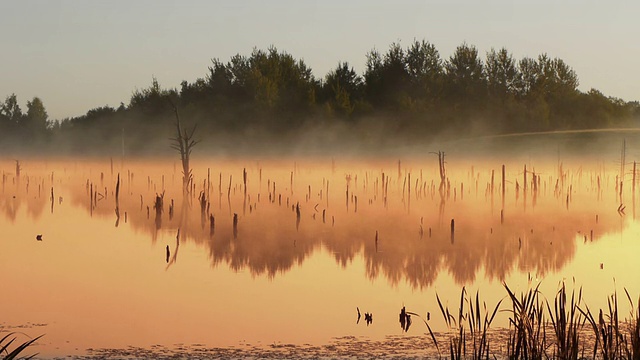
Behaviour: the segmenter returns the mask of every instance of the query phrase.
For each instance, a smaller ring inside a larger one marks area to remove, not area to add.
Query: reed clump
[[[461,291],[460,299],[457,316],[450,310],[448,306],[443,306],[442,302],[436,293],[436,297],[440,311],[448,328],[447,345],[450,359],[488,359],[491,355],[489,339],[488,333],[492,323],[500,307],[502,300],[498,302],[491,312],[487,307],[486,302],[482,302],[482,307],[480,300],[479,292],[476,292],[475,297],[469,296],[464,287]],[[431,337],[435,344],[439,354],[442,356],[441,350],[436,337],[429,326],[427,325]]]
[[[606,360],[615,359],[640,359],[640,296],[634,307],[633,299],[625,288],[624,290],[630,306],[630,316],[621,320],[619,315],[617,291],[608,297],[607,308],[604,312],[601,308],[596,321],[587,306],[583,313],[595,337],[593,351],[593,355]]]
[[[37,353],[32,355],[26,356],[21,355],[24,351],[35,343],[39,339],[44,335],[42,335],[21,343],[11,350],[12,344],[16,341],[18,333],[14,332],[10,332],[0,338],[0,359],[4,360],[25,359],[30,359],[35,357]]]
[[[446,333],[434,333],[429,323],[429,314],[426,321],[416,313],[402,310],[401,315],[405,314],[419,317],[427,327],[428,333],[436,348],[439,358],[458,359],[521,359],[526,360],[549,359],[581,359],[630,360],[640,359],[640,297],[635,304],[626,288],[625,293],[631,309],[628,317],[620,316],[617,291],[608,297],[608,305],[606,310],[599,309],[597,319],[582,298],[582,288],[574,289],[569,292],[563,282],[553,298],[547,300],[539,290],[540,284],[521,293],[517,294],[504,284],[507,295],[493,307],[489,307],[481,300],[478,291],[471,297],[464,287],[461,292],[457,313],[444,305],[437,293],[436,298],[439,309],[447,329]],[[497,313],[508,313],[508,329],[490,329]]]

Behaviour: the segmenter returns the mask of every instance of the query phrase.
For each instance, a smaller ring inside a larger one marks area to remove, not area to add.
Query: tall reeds
[[[593,316],[590,308],[582,303],[582,288],[568,292],[563,282],[553,299],[545,299],[539,290],[540,284],[521,293],[517,294],[504,284],[509,304],[507,308],[501,308],[504,298],[490,310],[485,303],[480,301],[479,293],[469,297],[464,287],[461,292],[457,313],[445,306],[437,293],[436,300],[447,329],[445,334],[434,333],[429,323],[416,313],[407,311],[406,314],[420,317],[427,327],[429,335],[435,345],[440,358],[459,359],[521,359],[526,360],[549,359],[576,359],[635,360],[640,359],[640,297],[635,305],[626,288],[625,293],[631,309],[629,318],[620,319],[617,292],[608,297],[607,311],[599,310],[597,319]],[[498,311],[508,313],[508,327],[505,332],[499,329],[494,334],[489,330]],[[496,343],[503,340],[506,333],[506,348]],[[442,346],[445,338],[447,344]],[[592,352],[587,351],[592,346]]]
[[[605,360],[616,359],[626,359],[633,360],[640,359],[640,297],[634,308],[631,297],[626,289],[624,290],[630,305],[630,317],[621,321],[619,317],[617,291],[608,297],[607,308],[607,314],[600,309],[598,315],[598,320],[595,320],[588,307],[581,311],[590,325],[595,338],[593,353],[594,358],[598,357]]]
[[[28,356],[21,356],[20,354],[22,353],[34,343],[44,335],[42,335],[22,343],[10,351],[11,345],[15,342],[17,333],[15,332],[10,332],[0,339],[0,359],[4,360],[23,359],[30,359],[35,357],[38,353]]]
[[[553,358],[562,359],[577,359],[579,355],[580,337],[581,331],[584,327],[586,320],[579,308],[582,296],[582,289],[580,288],[577,298],[575,296],[575,290],[572,290],[571,296],[571,300],[567,308],[567,295],[564,282],[555,297],[553,312],[548,301],[546,303],[548,312],[556,339],[555,344],[555,349]]]
[[[436,296],[439,308],[448,330],[447,334],[449,357],[451,359],[488,359],[490,355],[489,329],[500,307],[502,300],[501,299],[490,312],[485,302],[480,302],[479,292],[476,292],[475,297],[470,297],[467,293],[464,287],[461,292],[459,305],[457,315],[450,310],[448,306],[443,306],[442,301],[437,293]],[[442,357],[440,345],[428,322],[421,318],[418,314],[411,312],[405,312],[408,314],[420,317],[427,327],[431,338],[435,345],[439,355]]]
[[[636,360],[640,358],[640,295],[634,307],[634,305],[631,297],[625,287],[625,293],[630,304],[630,316],[628,324],[627,322],[628,334],[628,339],[624,336],[625,350],[627,358]]]

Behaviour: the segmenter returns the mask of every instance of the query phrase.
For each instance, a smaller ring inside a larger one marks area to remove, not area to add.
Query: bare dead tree
[[[437,155],[438,157],[439,172],[440,178],[439,191],[442,197],[443,195],[446,183],[446,178],[445,157],[445,152],[443,151],[438,151],[437,153],[433,152],[430,153]]]
[[[176,118],[176,137],[171,139],[173,142],[170,146],[180,153],[182,166],[183,180],[183,194],[186,194],[190,192],[190,185],[193,179],[192,171],[190,167],[190,157],[193,147],[200,141],[194,140],[194,135],[196,128],[195,124],[189,132],[187,129],[182,129],[181,121],[179,115],[177,107],[170,101],[172,107]]]

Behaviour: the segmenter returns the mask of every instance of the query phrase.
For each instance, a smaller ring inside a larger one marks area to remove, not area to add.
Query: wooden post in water
[[[385,207],[387,207],[388,195],[388,191],[389,179],[390,181],[389,177],[387,177],[385,187],[385,195],[384,199],[385,201]]]
[[[454,241],[455,224],[455,223],[454,219],[451,219],[451,226],[450,224],[451,230],[451,242],[453,245]]]
[[[235,240],[237,237],[238,230],[237,229],[238,221],[238,217],[237,213],[234,213],[233,216],[233,235]]]
[[[247,190],[247,175],[246,168],[243,168],[243,181],[244,193],[246,196]]]
[[[347,184],[346,195],[346,210],[348,213],[349,207],[349,189]]]
[[[116,186],[115,193],[115,207],[116,221],[115,226],[118,227],[120,217],[119,206],[119,196],[120,180],[119,173],[118,173]],[[105,196],[107,192],[106,187],[105,186]],[[141,207],[142,205],[142,199],[141,201]]]
[[[623,187],[623,179],[620,180],[619,193],[620,200],[622,203]]]
[[[374,243],[375,245],[375,251],[378,252],[378,231],[376,230]]]
[[[117,179],[117,180],[115,192],[116,208],[119,208],[119,197],[120,181],[120,177],[118,172]]]
[[[211,183],[210,178],[210,168],[208,168],[207,171],[207,197],[209,200],[211,199],[210,194]]]
[[[93,185],[91,182],[90,187],[90,212],[92,216],[93,206],[94,208],[93,197]]]
[[[296,216],[296,230],[300,229],[299,228],[301,214],[300,209],[299,202],[297,202],[295,206]]]
[[[246,212],[247,194],[247,173],[246,168],[243,168],[243,186],[244,190],[243,195],[243,214],[244,216]]]
[[[15,160],[16,164],[16,179],[19,179],[20,177],[20,173],[21,169],[20,162],[19,160]]]
[[[404,202],[405,196],[405,191],[407,179],[405,175],[403,182],[402,197],[403,202]]]
[[[505,179],[505,166],[503,163],[502,168],[502,174],[501,183],[502,197],[504,201],[505,193],[506,184]]]

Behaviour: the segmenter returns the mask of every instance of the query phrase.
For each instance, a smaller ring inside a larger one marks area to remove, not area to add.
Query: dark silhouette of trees
[[[485,66],[486,72],[487,84],[489,95],[503,102],[514,98],[517,94],[519,84],[521,80],[515,61],[504,47],[497,52],[493,48],[488,52]]]
[[[24,116],[24,123],[25,127],[29,130],[31,134],[36,135],[44,134],[48,126],[47,119],[48,121],[48,115],[45,109],[43,102],[38,97],[34,97],[32,100],[27,102],[27,113],[25,118]]]
[[[13,129],[22,121],[23,115],[22,111],[20,107],[17,102],[17,98],[15,94],[12,94],[6,97],[5,103],[0,106],[0,120],[4,129],[9,130]]]
[[[328,73],[322,86],[322,95],[327,107],[328,113],[331,115],[336,114],[349,120],[357,107],[362,107],[364,84],[363,80],[347,62],[340,62],[336,68]]]
[[[477,48],[464,43],[458,47],[454,53],[445,64],[445,74],[447,94],[449,100],[453,103],[454,107],[460,107],[463,103],[469,105],[476,107],[484,101],[487,90],[483,61],[479,58]]]
[[[542,54],[537,59],[525,58],[518,63],[521,77],[519,92],[522,102],[526,109],[523,117],[530,121],[525,130],[534,131],[545,131],[557,129],[585,128],[577,117],[588,114],[582,113],[576,102],[579,92],[577,88],[579,83],[576,73],[562,60],[557,58],[551,59],[546,54]]]
[[[267,52],[255,49],[248,59],[236,59],[237,64],[232,63],[233,75],[238,87],[246,89],[248,95],[254,102],[256,113],[264,126],[280,131],[302,125],[304,114],[309,113],[315,103],[316,89],[316,83],[311,71],[302,60],[296,61],[290,53],[278,52],[276,48],[272,46]]]
[[[447,59],[443,59],[434,45],[424,40],[415,40],[405,48],[393,42],[384,53],[374,49],[366,53],[366,67],[361,75],[347,62],[341,62],[318,81],[305,62],[273,47],[266,50],[254,49],[248,56],[237,54],[225,62],[214,58],[206,74],[192,82],[183,81],[178,89],[163,89],[154,76],[149,87],[135,90],[127,104],[121,103],[117,109],[107,106],[91,109],[86,114],[68,119],[49,120],[43,101],[36,97],[26,103],[26,113],[22,112],[15,94],[9,95],[0,106],[0,148],[17,148],[28,140],[32,150],[81,151],[85,153],[136,154],[168,152],[167,139],[173,136],[173,110],[168,104],[173,103],[188,128],[197,123],[202,135],[202,146],[237,150],[241,146],[270,146],[274,141],[288,143],[300,134],[315,135],[307,129],[320,129],[328,124],[342,124],[347,131],[330,137],[335,143],[320,142],[327,147],[356,138],[365,138],[372,147],[379,148],[384,139],[394,138],[403,143],[427,140],[443,133],[462,135],[481,129],[486,133],[505,133],[631,126],[640,119],[640,104],[606,96],[594,88],[585,94],[578,89],[579,80],[574,70],[561,59],[542,54],[535,58],[527,57],[517,60],[505,48],[489,50],[483,60],[475,46],[462,43]]]
[[[375,49],[367,54],[367,68],[364,75],[366,83],[365,89],[367,98],[371,104],[383,111],[397,111],[402,109],[407,100],[409,88],[409,74],[407,66],[405,51],[398,43],[393,43],[385,55],[381,56]]]
[[[0,104],[0,149],[13,146],[13,143],[17,141],[16,137],[20,122],[23,116],[20,106],[17,104],[16,95],[12,94],[5,99],[4,103]]]
[[[266,51],[255,49],[249,57],[235,55],[226,65],[217,59],[212,60],[213,66],[209,67],[209,73],[205,83],[196,82],[200,88],[195,92],[203,96],[194,99],[197,103],[211,101],[211,110],[223,113],[223,119],[228,119],[224,126],[236,131],[244,129],[248,125],[256,125],[279,131],[287,130],[301,125],[304,121],[306,115],[311,113],[316,103],[316,95],[319,85],[313,76],[310,68],[301,60],[295,60],[293,56],[285,52],[279,52],[274,46]],[[183,86],[183,90],[189,89],[189,85]],[[230,111],[230,118],[226,117]]]
[[[413,103],[418,103],[418,110],[433,109],[441,98],[444,72],[443,63],[438,51],[434,45],[423,40],[422,42],[414,41],[408,48],[406,54],[406,59],[407,69],[411,86],[410,94]]]
[[[523,131],[526,127],[522,117],[523,107],[519,99],[522,83],[522,75],[513,56],[504,48],[496,52],[493,48],[486,54],[485,69],[488,95],[487,110],[489,116],[495,119],[493,126],[507,132]]]
[[[49,134],[50,129],[47,112],[41,98],[35,97],[30,101],[26,101],[27,113],[23,113],[18,103],[17,96],[13,94],[6,98],[4,104],[0,105],[0,140],[6,144],[0,143],[0,147],[7,144],[23,144],[27,141],[34,146],[40,146]]]

